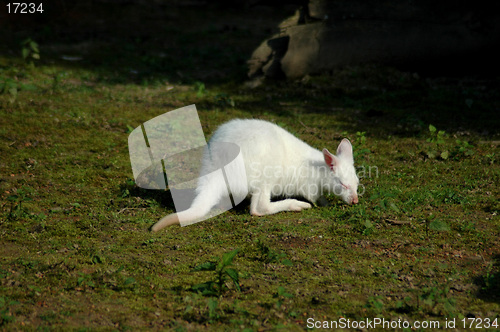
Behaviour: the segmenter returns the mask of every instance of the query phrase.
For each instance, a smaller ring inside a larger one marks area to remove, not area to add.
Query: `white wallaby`
[[[239,195],[239,187],[248,190],[242,194],[250,196],[250,213],[256,217],[284,211],[300,211],[311,207],[324,193],[333,193],[340,197],[348,204],[358,204],[357,190],[359,182],[354,166],[352,146],[348,139],[343,139],[337,149],[336,155],[331,154],[326,148],[320,151],[310,146],[280,127],[267,121],[251,119],[236,119],[223,124],[216,130],[208,144],[219,142],[228,142],[237,144],[240,148],[244,163],[247,183],[231,186],[233,194]],[[196,196],[189,209],[164,217],[152,227],[152,231],[157,231],[167,226],[179,223],[179,217],[182,221],[203,217],[215,206],[226,188],[224,183],[214,183],[209,178],[205,181],[199,181],[196,190]],[[285,197],[285,199],[273,202],[271,197]],[[298,200],[290,197],[302,197],[311,203]],[[208,161],[204,159],[202,168]],[[236,172],[244,170],[232,170]]]

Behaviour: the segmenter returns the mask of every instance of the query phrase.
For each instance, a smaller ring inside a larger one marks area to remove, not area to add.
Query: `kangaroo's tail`
[[[177,213],[173,213],[166,216],[161,219],[155,224],[151,227],[151,231],[156,232],[168,226],[175,225],[180,225],[182,220],[183,225],[190,224],[190,222],[194,221],[203,217],[209,212],[211,207],[201,208],[193,206],[186,210]]]
[[[213,176],[205,179],[197,188],[197,195],[193,201],[189,209],[168,215],[159,220],[156,224],[152,226],[151,230],[155,232],[167,226],[179,224],[183,226],[188,225],[194,222],[202,220],[202,218],[207,216],[215,205],[218,203],[223,195],[224,191],[227,193],[226,185],[223,178],[218,179]]]
[[[179,219],[177,213],[173,213],[166,216],[161,219],[151,227],[151,231],[156,232],[163,228],[164,228],[171,225],[180,224]]]

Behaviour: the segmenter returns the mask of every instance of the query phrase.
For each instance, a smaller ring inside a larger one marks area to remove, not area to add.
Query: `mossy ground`
[[[352,67],[294,82],[266,82],[253,90],[244,86],[244,58],[269,32],[265,25],[255,30],[252,16],[225,14],[217,8],[204,12],[183,7],[160,13],[127,7],[104,22],[98,17],[110,15],[107,6],[94,5],[94,26],[81,9],[68,8],[69,13],[80,13],[69,29],[61,20],[30,32],[12,31],[0,58],[0,125],[0,248],[0,328],[6,330],[60,330],[164,328],[175,330],[299,330],[307,328],[307,319],[326,320],[376,318],[428,321],[468,317],[500,319],[500,247],[498,138],[499,82],[497,77],[432,78],[379,66]],[[131,129],[158,115],[195,102],[207,138],[222,122],[234,118],[258,118],[276,122],[316,148],[335,148],[342,137],[349,137],[354,145],[363,191],[358,205],[348,206],[329,196],[330,205],[296,213],[282,213],[265,217],[250,217],[247,202],[215,218],[184,228],[172,227],[153,235],[147,228],[174,208],[168,192],[141,190],[133,183],[126,139]],[[193,286],[215,278],[208,272],[190,272],[198,264],[219,259],[224,253],[240,248],[233,265],[240,273],[241,292],[230,285],[217,302],[192,290]],[[29,35],[40,43],[40,60],[33,65],[21,59],[19,41]],[[264,11],[267,24],[282,16],[273,11]],[[446,132],[438,143],[429,123]],[[82,56],[82,61],[66,62],[60,55]],[[139,29],[127,29],[130,20],[142,21]],[[183,22],[185,16],[197,21],[196,26]]]

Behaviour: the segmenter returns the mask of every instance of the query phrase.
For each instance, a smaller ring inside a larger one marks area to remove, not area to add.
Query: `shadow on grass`
[[[475,279],[474,283],[480,287],[477,297],[485,301],[491,302],[500,303],[500,256],[498,253],[493,259],[494,261],[487,270],[486,274]]]
[[[324,76],[307,78],[299,82],[273,82],[272,86],[266,85],[252,92],[255,98],[237,104],[239,108],[265,110],[278,116],[291,117],[298,114],[305,117],[309,114],[330,115],[341,122],[343,130],[368,132],[372,136],[383,138],[388,136],[411,137],[427,133],[429,123],[448,133],[458,132],[467,136],[471,134],[494,137],[499,135],[500,119],[497,115],[500,105],[500,82],[495,78],[422,78],[415,74],[407,73],[374,65],[359,66],[343,68]]]
[[[133,181],[129,180],[119,186],[119,192],[127,195],[131,197],[137,197],[143,200],[153,200],[160,206],[165,209],[169,209],[169,213],[176,212],[178,207],[180,211],[190,208],[190,203],[194,197],[194,190],[177,190],[177,199],[180,195],[184,195],[184,199],[180,199],[180,203],[184,202],[184,204],[176,207],[170,189],[162,190],[144,189],[139,187],[132,183]],[[230,210],[239,215],[249,215],[249,210],[250,200],[246,198]]]

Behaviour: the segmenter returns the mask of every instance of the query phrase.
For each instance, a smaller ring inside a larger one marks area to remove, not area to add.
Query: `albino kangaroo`
[[[339,196],[348,204],[358,203],[357,189],[359,182],[354,166],[352,146],[348,139],[343,139],[337,149],[336,155],[331,154],[327,149],[320,151],[311,147],[282,128],[267,121],[250,119],[244,120],[236,119],[223,124],[216,130],[208,144],[208,151],[212,143],[227,142],[238,144],[242,155],[246,174],[246,182],[232,186],[233,194],[249,196],[251,200],[250,213],[256,217],[284,211],[300,211],[311,207],[310,203],[290,198],[272,202],[271,197],[302,197],[313,204],[325,193],[333,193]],[[205,216],[219,201],[225,188],[209,178],[203,181],[199,181],[196,190],[196,196],[189,209],[168,215],[160,220],[152,227],[152,231],[157,231],[169,225],[180,224],[179,220],[192,220]],[[203,160],[203,168],[208,167],[211,160],[205,156]],[[240,188],[244,188],[248,192],[240,192]],[[234,174],[244,170],[233,170]]]

